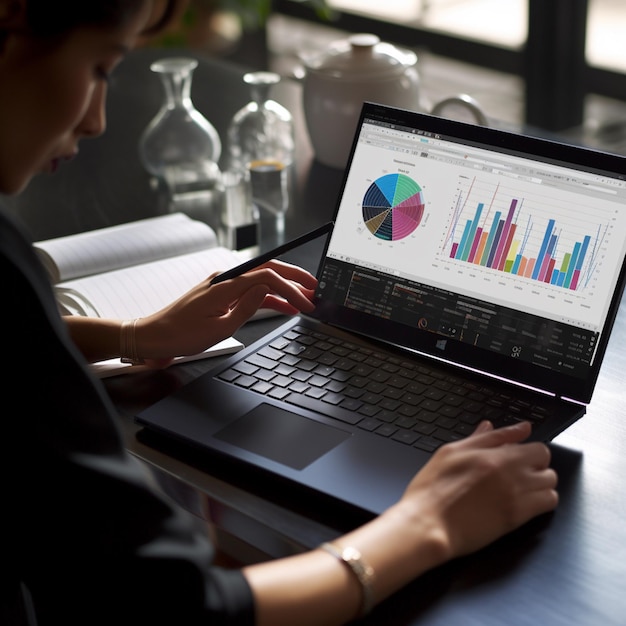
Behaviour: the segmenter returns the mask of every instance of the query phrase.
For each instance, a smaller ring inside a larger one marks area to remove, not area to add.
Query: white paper
[[[181,213],[175,213],[62,237],[36,242],[34,246],[47,269],[53,283],[104,272],[213,247],[217,245],[216,233],[206,224],[192,219]]]
[[[61,283],[57,285],[56,290],[59,303],[65,312],[93,317],[120,319],[129,319],[148,316],[169,304],[214,272],[229,269],[244,261],[245,257],[234,251],[219,247],[130,267]]]
[[[110,359],[89,364],[89,366],[92,372],[99,378],[105,378],[122,374],[132,374],[151,370],[152,369],[144,365],[134,365],[126,363],[122,363],[119,359]],[[187,356],[177,357],[170,366],[177,364],[237,352],[245,346],[240,342],[232,337],[230,337],[201,353]]]

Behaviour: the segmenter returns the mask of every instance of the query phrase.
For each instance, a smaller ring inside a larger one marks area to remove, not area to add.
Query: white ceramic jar
[[[417,108],[419,101],[419,77],[417,69],[417,54],[382,42],[377,35],[369,34],[355,34],[344,40],[333,43],[326,51],[302,57],[305,69],[303,92],[303,105],[307,127],[316,157],[320,162],[333,167],[345,167],[354,135],[356,123],[364,100],[411,109]]]
[[[316,157],[322,164],[341,169],[346,165],[363,102],[368,101],[411,110],[423,110],[420,101],[420,80],[417,68],[417,55],[413,52],[381,41],[377,34],[353,34],[346,39],[332,43],[326,50],[300,56],[304,67],[303,106],[307,128]],[[441,105],[456,104],[466,109],[478,123],[486,123],[486,119],[477,102],[466,95],[450,97],[435,107],[434,113],[441,111]]]

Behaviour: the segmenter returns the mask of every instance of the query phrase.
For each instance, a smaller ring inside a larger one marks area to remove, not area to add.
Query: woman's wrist
[[[149,316],[125,322],[125,329],[127,333],[134,331],[132,336],[127,334],[126,339],[131,343],[126,345],[125,355],[132,364],[144,364],[153,369],[161,369],[167,367],[173,360],[175,356],[164,352],[165,339],[168,335],[167,326],[153,316]],[[122,328],[120,328],[120,345],[122,342]]]
[[[337,539],[334,543],[341,547],[349,546],[357,549],[363,562],[373,569],[370,587],[367,591],[372,604],[377,604],[425,572],[446,562],[450,559],[446,532],[429,511],[417,511],[413,505],[409,505],[401,501],[367,524]]]
[[[418,560],[411,559],[418,569],[413,575],[419,575],[425,571],[438,566],[448,561],[451,557],[449,540],[448,535],[441,521],[432,511],[425,508],[417,508],[413,502],[409,503],[401,500],[380,516],[389,521],[390,525],[398,527],[397,535],[405,544],[406,551],[421,555]]]
[[[137,348],[136,326],[140,318],[135,318],[130,320],[124,320],[120,327],[120,359],[122,363],[128,363],[134,365],[144,364],[145,360],[140,355]]]
[[[376,575],[373,567],[365,562],[359,550],[351,546],[344,546],[339,543],[328,542],[320,545],[319,548],[333,556],[345,566],[358,584],[360,588],[360,594],[361,598],[359,607],[356,613],[355,618],[359,619],[365,617],[371,610],[375,604],[374,587]]]

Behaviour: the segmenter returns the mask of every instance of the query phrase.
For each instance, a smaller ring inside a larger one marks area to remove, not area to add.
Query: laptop
[[[548,442],[584,415],[591,398],[624,287],[626,243],[626,158],[578,147],[365,102],[361,112],[331,230],[319,265],[315,313],[290,317],[282,326],[135,417],[144,428],[239,464],[256,475],[288,481],[293,488],[376,515],[399,499],[410,479],[443,443],[467,436],[485,416],[498,426],[528,418],[533,424],[532,438]]]

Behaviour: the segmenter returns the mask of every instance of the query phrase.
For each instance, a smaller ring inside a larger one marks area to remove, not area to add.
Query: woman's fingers
[[[306,270],[296,265],[290,264],[280,260],[275,259],[270,261],[257,269],[270,269],[287,279],[300,283],[304,288],[314,289],[317,285],[317,281],[316,277]],[[258,270],[252,270],[253,272]]]
[[[465,554],[485,545],[536,516],[553,510],[558,505],[557,474],[550,466],[550,449],[542,442],[524,442],[531,431],[529,423],[522,423],[496,429],[481,425],[474,434],[463,440],[443,446],[432,459],[434,463],[426,475],[427,480],[436,485],[440,500],[434,502],[434,508],[447,534],[452,555]]]
[[[237,298],[227,313],[220,318],[224,321],[220,323],[227,325],[222,327],[226,332],[233,333],[250,319],[263,304],[267,298],[267,287],[264,285],[253,285]]]
[[[502,448],[502,453],[509,456],[512,462],[517,463],[526,468],[528,475],[532,474],[534,479],[539,475],[535,472],[548,469],[551,462],[551,453],[549,447],[541,442],[532,442],[526,443],[522,446],[516,445],[525,442],[532,432],[532,425],[528,422],[521,422],[516,424],[496,429],[492,427],[480,424],[471,436],[457,443],[460,448],[473,449],[479,449]],[[556,480],[556,473],[550,471],[546,476],[548,480]]]
[[[249,277],[257,275],[264,270],[270,270],[274,272],[278,275],[286,279],[299,283],[304,287],[312,289],[316,287],[317,283],[317,279],[308,271],[300,267],[277,259],[273,259],[257,267],[252,269],[241,275],[241,277]],[[220,270],[209,275],[208,279],[210,280],[222,273]],[[239,280],[240,276],[229,280],[233,281]],[[254,282],[260,282],[256,278]]]
[[[286,300],[273,294],[267,294],[262,304],[262,308],[270,309],[286,315],[293,315],[305,310],[303,307],[295,307]]]
[[[538,515],[552,511],[558,506],[559,500],[558,492],[556,489],[556,474],[553,470],[549,473],[555,476],[550,478],[550,482],[555,484],[551,486],[547,486],[535,489],[527,495],[527,499],[526,506],[536,515]]]
[[[488,421],[484,421],[480,423],[472,434],[458,443],[470,447],[477,445],[489,447],[494,447],[510,443],[518,443],[527,439],[530,435],[532,431],[532,426],[529,422],[523,421],[506,427],[496,428]]]
[[[264,286],[266,295],[271,296],[266,303],[273,308],[281,306],[277,300],[281,299],[290,304],[295,310],[309,312],[313,310],[312,298],[317,281],[313,276],[292,266],[287,266],[280,269],[287,275],[280,274],[270,267],[265,267],[251,271],[239,277],[211,286],[211,298],[218,302],[225,302],[232,306],[239,301],[249,289]],[[288,277],[295,276],[298,281]],[[290,313],[294,309],[287,308]]]

